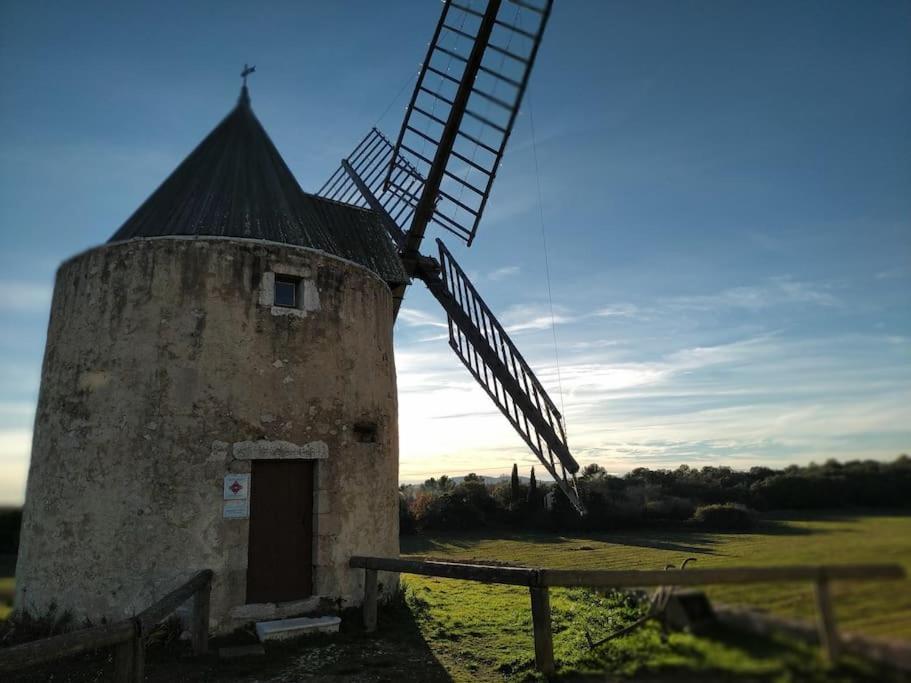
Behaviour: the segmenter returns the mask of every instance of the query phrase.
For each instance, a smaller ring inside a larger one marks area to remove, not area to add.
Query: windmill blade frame
[[[428,223],[434,222],[471,245],[475,237],[520,106],[552,7],[552,0],[487,0],[483,11],[470,6],[470,0],[445,0],[444,5],[396,141],[385,184],[392,187],[397,160],[404,159],[427,179],[409,229],[408,250],[418,250]],[[522,27],[523,17],[530,30]]]
[[[340,202],[373,209],[383,218],[387,229],[399,248],[404,247],[404,234],[400,226],[409,224],[414,213],[414,209],[424,185],[424,178],[403,158],[393,156],[394,146],[384,134],[375,127],[370,130],[317,192],[318,196]],[[393,165],[394,169],[392,176],[394,183],[387,183],[388,171]],[[378,203],[383,210],[379,211]]]
[[[397,248],[407,275],[421,279],[447,313],[450,347],[512,425],[580,514],[586,514],[576,487],[575,475],[580,468],[568,449],[562,416],[528,363],[442,241],[437,239],[439,260],[419,253],[426,228],[432,221],[461,238],[471,246],[516,117],[549,15],[553,0],[486,0],[484,12],[452,0],[446,0],[395,145],[373,127],[318,192],[321,197],[370,208],[377,214]],[[418,103],[424,95],[450,106],[445,120],[430,113],[429,118],[443,127],[437,138],[420,131],[413,124],[413,117],[428,114]],[[469,107],[473,97],[499,105],[507,118],[499,125]],[[525,57],[491,41],[495,29],[505,36],[516,35],[526,38],[528,52]],[[485,55],[500,54],[522,65],[514,78],[484,64]],[[511,103],[483,90],[479,74],[515,87]],[[465,66],[458,79],[437,68],[432,61],[437,53],[458,57]],[[459,179],[453,169],[453,160],[483,173],[483,190]],[[457,182],[481,197],[473,209],[444,189],[446,182]],[[483,167],[456,147],[466,141],[493,154],[491,164]],[[453,8],[477,19],[472,33],[446,23]],[[470,54],[466,59],[441,44],[441,38],[449,33],[466,41]],[[457,88],[450,97],[425,86],[428,73]],[[518,27],[520,12],[529,11],[539,16],[534,33]],[[465,116],[499,136],[488,144],[482,140],[483,132],[469,133]],[[434,147],[432,159],[407,144],[412,133]],[[393,316],[397,315],[408,284],[397,285],[393,290]],[[473,216],[470,224],[460,224],[451,206],[467,210]],[[500,12],[504,6],[516,9],[516,24],[502,20]]]
[[[578,495],[575,479],[579,466],[569,451],[562,416],[547,392],[506,331],[442,241],[438,239],[439,259],[439,272],[421,272],[420,276],[447,313],[449,333],[449,345],[536,456],[579,513],[584,515],[585,509]]]

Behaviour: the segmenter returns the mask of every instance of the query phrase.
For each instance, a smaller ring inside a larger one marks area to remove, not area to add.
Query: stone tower
[[[37,411],[17,571],[17,609],[40,615],[52,604],[94,621],[134,615],[199,569],[214,569],[211,616],[217,631],[256,618],[323,611],[360,602],[362,577],[346,567],[351,554],[398,555],[397,410],[390,289],[407,280],[393,245],[373,213],[304,193],[253,113],[245,86],[236,106],[105,244],[69,259],[57,272]],[[395,588],[395,576],[380,577],[387,594]]]

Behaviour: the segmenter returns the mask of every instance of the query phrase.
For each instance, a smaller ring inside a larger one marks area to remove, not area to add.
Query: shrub
[[[749,531],[756,527],[757,515],[755,511],[741,504],[731,503],[706,505],[698,507],[690,521],[693,524],[709,530],[724,531]]]
[[[669,496],[653,500],[649,500],[645,506],[645,515],[647,519],[683,521],[690,519],[694,514],[696,507],[692,501],[682,498],[674,496]]]
[[[474,479],[467,479],[450,491],[440,495],[418,494],[412,508],[416,525],[422,529],[445,530],[467,530],[481,528],[497,514],[497,506],[484,483]]]
[[[52,603],[44,615],[34,616],[28,613],[15,613],[7,619],[0,622],[0,648],[9,647],[58,635],[79,626],[74,621],[70,612],[58,610],[57,605]],[[88,621],[81,626],[86,627],[91,625]]]
[[[400,534],[411,534],[415,533],[415,518],[406,498],[403,494],[399,493],[399,530]]]

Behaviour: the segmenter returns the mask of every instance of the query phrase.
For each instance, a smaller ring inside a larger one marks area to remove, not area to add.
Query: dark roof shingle
[[[388,283],[403,283],[408,280],[395,248],[376,215],[371,211],[308,194],[303,191],[251,109],[245,87],[237,105],[116,232],[109,241],[114,242],[135,238],[178,235],[252,238],[317,249],[355,262],[371,270]]]

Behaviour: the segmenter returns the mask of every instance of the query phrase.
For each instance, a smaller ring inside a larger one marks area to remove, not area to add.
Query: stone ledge
[[[258,440],[233,443],[233,458],[240,460],[279,459],[300,459],[321,460],[329,458],[328,445],[322,441],[315,441],[300,445],[285,441],[275,440]]]

